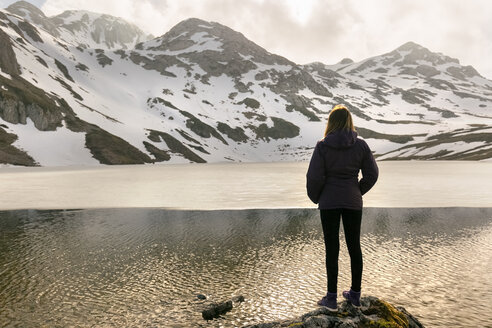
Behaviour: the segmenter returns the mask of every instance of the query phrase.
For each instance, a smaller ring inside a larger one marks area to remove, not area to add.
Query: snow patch
[[[12,79],[12,78],[10,74],[3,72],[0,68],[0,75],[8,79]]]
[[[80,133],[72,132],[64,126],[54,131],[38,131],[29,117],[25,125],[18,124],[12,127],[13,132],[18,135],[18,139],[12,144],[16,147],[22,149],[32,156],[36,162],[43,166],[47,166],[85,165],[99,165],[99,162],[93,158],[89,150],[85,146],[85,133]]]

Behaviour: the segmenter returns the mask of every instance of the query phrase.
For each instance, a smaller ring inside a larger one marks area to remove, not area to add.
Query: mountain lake
[[[170,327],[239,327],[250,324],[291,318],[313,310],[326,289],[323,235],[318,211],[305,195],[305,175],[308,163],[264,163],[28,168],[0,168],[0,327],[112,327],[135,326]],[[365,196],[361,240],[364,259],[363,294],[377,296],[394,304],[403,306],[427,327],[492,327],[492,285],[492,162],[399,161],[379,162],[380,178],[375,187]],[[197,297],[201,293],[214,302],[241,295],[246,299],[220,318],[209,321],[202,319],[200,310],[204,302]],[[339,292],[349,287],[350,263],[342,231],[339,266]]]

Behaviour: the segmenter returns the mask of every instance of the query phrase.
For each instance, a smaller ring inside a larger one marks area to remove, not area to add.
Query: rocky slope
[[[192,18],[179,23],[164,35],[154,38],[119,18],[82,11],[68,11],[53,17],[47,17],[36,7],[21,0],[0,12],[0,154],[0,163],[22,165],[118,164],[243,161],[308,160],[315,142],[321,137],[329,110],[337,103],[346,103],[352,112],[359,134],[366,139],[379,159],[453,159],[482,160],[492,158],[492,81],[482,77],[473,67],[460,65],[459,61],[410,42],[389,53],[356,62],[346,59],[335,65],[316,64],[300,65],[267,51],[246,38],[240,33],[220,24]]]

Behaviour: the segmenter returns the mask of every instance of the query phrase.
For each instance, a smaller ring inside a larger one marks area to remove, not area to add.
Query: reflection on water
[[[0,325],[9,327],[124,326],[230,327],[292,317],[314,309],[326,287],[322,233],[317,210],[172,211],[139,209],[44,211],[33,210],[0,212]],[[364,261],[363,292],[403,305],[429,327],[475,327],[492,325],[489,311],[492,305],[492,209],[467,208],[415,209],[384,209],[368,208],[364,213],[362,242]],[[227,299],[234,295],[245,295],[246,301],[218,320],[206,322],[201,318],[196,293],[202,293],[216,300]],[[341,247],[339,291],[349,286],[349,261],[346,249]]]

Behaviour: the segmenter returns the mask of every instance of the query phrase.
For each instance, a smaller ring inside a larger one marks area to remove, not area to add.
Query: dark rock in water
[[[354,307],[345,301],[338,303],[338,312],[332,312],[323,306],[319,308],[294,319],[275,322],[257,324],[244,327],[245,328],[264,328],[293,327],[312,328],[316,327],[323,328],[333,328],[337,327],[350,328],[422,328],[424,327],[419,321],[402,307],[396,307],[384,301],[371,296],[361,298],[361,308]]]
[[[218,317],[223,314],[227,313],[229,311],[233,309],[233,303],[241,303],[245,300],[244,296],[240,295],[239,296],[235,296],[230,300],[222,302],[214,302],[206,304],[204,309],[202,311],[202,317],[206,320],[210,320]],[[204,295],[198,294],[197,297],[201,296],[205,297]]]
[[[206,309],[202,311],[202,317],[206,320],[210,320],[228,312],[229,311],[233,308],[233,304],[232,300],[229,300],[229,301],[217,303],[212,303],[208,305]]]
[[[245,299],[244,296],[240,295],[238,296],[236,296],[232,298],[232,301],[235,302],[240,302],[238,303],[244,302]]]
[[[196,297],[201,300],[205,300],[207,297],[205,295],[201,294],[197,294]]]

